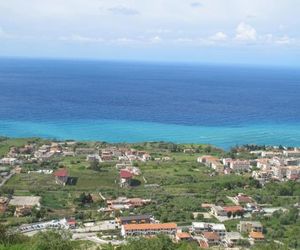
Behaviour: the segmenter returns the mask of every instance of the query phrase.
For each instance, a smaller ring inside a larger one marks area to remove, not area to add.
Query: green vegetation
[[[233,196],[240,192],[250,195],[259,203],[286,208],[287,212],[278,211],[269,218],[261,215],[253,216],[252,219],[261,221],[266,229],[266,236],[269,241],[278,240],[295,249],[300,248],[299,236],[300,232],[300,226],[299,211],[292,206],[300,200],[300,182],[272,182],[263,187],[247,173],[240,175],[219,175],[205,166],[196,162],[197,157],[204,154],[209,154],[219,157],[235,157],[238,152],[240,158],[251,159],[251,155],[239,148],[226,152],[207,145],[179,145],[171,143],[158,142],[156,143],[118,144],[114,146],[128,147],[149,152],[153,159],[145,162],[134,162],[134,166],[141,168],[142,175],[135,177],[136,186],[128,188],[120,188],[118,183],[119,174],[114,162],[107,163],[87,162],[85,156],[54,157],[44,163],[34,162],[24,164],[22,173],[14,175],[0,190],[1,195],[41,195],[42,210],[34,212],[30,217],[20,218],[13,217],[13,210],[9,210],[0,217],[1,223],[13,226],[34,221],[73,216],[77,219],[86,220],[109,219],[109,214],[97,212],[105,203],[100,196],[100,192],[106,198],[115,198],[120,196],[137,197],[154,200],[149,205],[123,212],[123,215],[136,214],[152,214],[157,219],[163,222],[175,222],[179,225],[189,225],[196,220],[216,222],[216,219],[193,218],[193,213],[206,211],[200,205],[204,203],[233,204],[226,196]],[[162,236],[155,239],[133,240],[119,249],[142,249],[137,247],[142,246],[146,249],[195,249],[195,244],[173,244]],[[8,249],[28,249],[32,249],[42,242],[46,241],[47,235],[40,234],[32,238],[35,244],[26,239],[14,234],[14,245],[10,247],[11,239],[4,237],[0,243]],[[60,167],[67,167],[73,180],[72,185],[63,186],[56,184],[54,175],[27,172],[40,169],[56,169]],[[14,139],[0,138],[0,156],[6,154],[11,146],[21,146],[31,142],[41,145],[48,142],[40,139]],[[105,147],[109,144],[97,142],[81,142],[78,147]],[[235,231],[238,221],[232,216],[230,221],[225,222],[226,228],[231,231]],[[159,161],[153,160],[162,157],[170,157],[165,161]],[[184,153],[184,149],[191,149],[189,153]],[[52,232],[48,237],[54,237],[56,233]],[[277,245],[272,249],[284,249]],[[42,246],[38,246],[42,249],[49,249]],[[68,243],[63,249],[68,249]],[[240,241],[240,245],[247,244]],[[264,246],[260,249],[269,249]]]

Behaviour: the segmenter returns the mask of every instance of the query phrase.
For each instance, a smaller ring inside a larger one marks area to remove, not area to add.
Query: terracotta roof
[[[201,206],[203,208],[211,208],[213,205],[214,204],[202,203]]]
[[[125,169],[121,169],[123,170],[120,170],[120,177],[124,179],[131,179],[132,177],[133,176],[131,172]]]
[[[199,243],[201,248],[206,248],[204,249],[209,248],[209,244],[203,240],[199,240],[201,241]]]
[[[209,240],[220,240],[220,239],[219,235],[215,232],[204,232],[202,233],[204,237],[205,238]]]
[[[162,224],[130,224],[124,225],[124,229],[127,230],[151,230],[168,229],[175,229],[177,228],[177,224],[175,223],[164,223]]]
[[[176,236],[181,239],[184,239],[191,238],[191,235],[189,233],[185,232],[180,232],[182,233],[177,233]]]
[[[54,172],[54,176],[59,177],[64,177],[68,176],[68,170],[65,168],[62,168],[58,169],[58,170]]]
[[[75,225],[76,224],[76,220],[74,219],[70,219],[66,222],[70,225]]]
[[[233,213],[239,211],[244,211],[243,207],[239,206],[227,206],[223,207],[223,210],[227,212],[232,212]]]
[[[264,239],[265,238],[262,232],[250,232],[249,236],[254,239]]]
[[[237,198],[239,202],[247,203],[251,203],[253,201],[252,198],[246,195],[238,195]]]

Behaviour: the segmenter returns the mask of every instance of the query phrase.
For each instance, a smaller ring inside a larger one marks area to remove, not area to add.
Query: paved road
[[[2,187],[15,173],[15,172],[13,169],[8,176],[4,177],[1,183],[0,182],[0,187]]]
[[[75,233],[72,235],[72,239],[75,240],[85,240],[94,242],[98,244],[107,244],[111,243],[113,245],[119,245],[124,244],[127,242],[123,240],[104,240],[97,237],[97,233]]]
[[[116,229],[116,225],[114,221],[110,220],[106,220],[108,221],[99,221],[94,224],[95,225],[87,226],[83,227],[72,230],[75,233],[82,233],[97,232],[110,230],[114,230]]]

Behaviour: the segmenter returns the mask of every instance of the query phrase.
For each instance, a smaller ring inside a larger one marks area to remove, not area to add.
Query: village
[[[115,245],[124,244],[128,238],[150,236],[162,234],[169,235],[174,242],[193,242],[201,248],[221,247],[226,248],[248,248],[256,244],[267,243],[273,240],[267,232],[271,231],[266,222],[276,214],[284,215],[296,208],[299,214],[300,203],[299,196],[292,196],[289,203],[278,201],[276,205],[265,201],[256,191],[257,186],[262,193],[269,184],[279,185],[287,183],[300,183],[300,149],[271,147],[266,150],[248,150],[243,149],[243,153],[238,152],[232,157],[221,151],[210,146],[183,146],[179,149],[170,149],[168,145],[161,148],[152,146],[149,151],[144,147],[133,145],[85,144],[74,141],[59,142],[38,140],[16,147],[12,145],[0,160],[1,184],[0,211],[2,215],[2,221],[12,222],[11,227],[23,234],[31,236],[40,231],[51,229],[63,229],[72,232],[73,240],[87,240],[101,245],[109,243]],[[182,196],[188,196],[187,201],[192,201],[191,208],[180,209],[176,215],[176,207],[167,200],[170,195],[184,204]],[[219,194],[213,199],[213,194],[205,194],[204,190],[208,184],[200,178],[206,178]],[[62,205],[60,201],[54,205],[49,200],[53,194],[59,195],[59,199],[66,200],[66,205]],[[221,188],[222,180],[230,178]],[[166,214],[170,206],[174,211]],[[91,172],[90,176],[85,176],[85,172]],[[38,187],[41,191],[34,189],[38,182]],[[248,180],[244,185],[240,180]],[[181,190],[174,194],[177,187]],[[185,171],[179,176],[179,171]],[[236,185],[232,189],[229,185]]]

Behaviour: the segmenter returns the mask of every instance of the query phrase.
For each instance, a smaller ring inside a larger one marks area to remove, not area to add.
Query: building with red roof
[[[203,232],[202,235],[202,240],[199,242],[202,242],[202,244],[204,247],[205,248],[210,247],[215,245],[219,245],[221,241],[221,239],[219,235],[215,232]],[[201,247],[201,243],[200,244]]]
[[[120,172],[120,186],[123,187],[130,186],[133,175],[129,170],[125,169],[121,169]]]
[[[185,232],[177,232],[176,235],[176,240],[177,242],[182,241],[188,241],[192,240],[192,237],[189,233]]]
[[[71,218],[67,220],[67,225],[68,223],[69,228],[73,229],[76,228],[76,220],[72,218]]]
[[[67,182],[69,177],[68,170],[65,168],[62,168],[58,169],[58,170],[54,172],[55,179],[57,184],[66,185]]]

